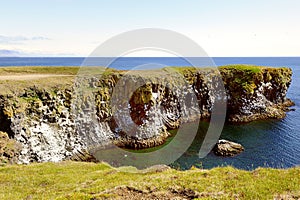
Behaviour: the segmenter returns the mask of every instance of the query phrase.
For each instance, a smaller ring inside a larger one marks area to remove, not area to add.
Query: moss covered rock
[[[219,67],[221,73],[228,98],[228,107],[227,111],[228,115],[228,120],[232,122],[247,122],[262,119],[266,119],[270,118],[279,119],[285,117],[284,106],[286,101],[290,101],[286,97],[287,90],[291,82],[292,72],[291,68],[276,68],[241,65],[234,65],[230,66]]]
[[[21,149],[21,146],[14,140],[9,138],[7,133],[3,132],[0,131],[0,166],[1,164],[10,163],[16,163],[17,161],[17,159]]]

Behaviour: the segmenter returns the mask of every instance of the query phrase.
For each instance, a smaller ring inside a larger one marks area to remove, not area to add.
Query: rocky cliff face
[[[293,102],[286,98],[286,94],[291,82],[292,70],[288,68],[262,68],[256,67],[234,66],[230,66],[226,67],[221,67],[220,70],[221,75],[222,75],[228,98],[228,115],[227,119],[231,122],[248,122],[261,119],[267,119],[271,118],[278,119],[285,117],[285,111],[287,111],[287,107],[292,106]]]
[[[0,131],[6,132],[9,137],[14,140],[21,150],[13,153],[19,163],[58,161],[70,158],[77,160],[88,160],[92,159],[86,151],[92,147],[114,145],[134,149],[153,147],[164,143],[169,134],[168,130],[178,128],[180,124],[200,118],[209,120],[211,114],[212,106],[217,99],[223,98],[222,93],[215,88],[218,81],[218,71],[214,69],[207,69],[197,70],[190,68],[174,68],[171,74],[170,68],[166,73],[144,72],[131,72],[117,71],[104,74],[100,78],[96,76],[88,77],[78,77],[73,88],[54,88],[49,90],[41,89],[35,86],[25,88],[17,94],[9,94],[0,96]],[[284,117],[286,108],[293,103],[285,98],[291,80],[292,70],[287,68],[264,68],[244,66],[227,66],[219,69],[225,88],[227,100],[227,120],[231,122],[247,122],[259,119],[276,118]]]

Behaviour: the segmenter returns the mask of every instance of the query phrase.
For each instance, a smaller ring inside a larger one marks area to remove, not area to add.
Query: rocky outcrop
[[[163,144],[170,135],[168,130],[178,128],[181,124],[201,118],[210,120],[212,106],[217,99],[227,100],[227,120],[231,122],[247,122],[258,119],[277,118],[283,118],[287,107],[294,103],[286,99],[286,93],[291,81],[291,68],[264,68],[245,66],[225,66],[218,70],[209,68],[200,70],[191,68],[174,68],[166,69],[163,73],[154,71],[131,72],[119,71],[108,72],[101,75],[83,76],[79,74],[73,87],[45,89],[35,86],[21,90],[17,93],[0,96],[0,131],[6,132],[8,136],[22,147],[18,154],[18,162],[22,163],[52,161],[57,161],[68,159],[92,161],[94,158],[87,154],[90,148],[102,146],[116,145],[123,148],[138,149],[152,147]],[[219,85],[215,86],[222,77],[227,96],[218,90]]]
[[[244,149],[242,145],[237,143],[222,139],[223,140],[219,140],[217,144],[215,146],[212,151],[213,151],[215,155],[227,157],[235,156],[235,155],[239,154],[244,151]]]
[[[73,153],[85,148],[84,144],[79,136],[75,131],[74,127],[75,127],[73,119],[70,112],[70,105],[71,91],[68,89],[62,91],[58,89],[54,89],[53,91],[46,91],[33,86],[32,88],[25,88],[24,93],[20,93],[19,96],[14,96],[10,95],[5,97],[0,97],[1,105],[0,113],[2,112],[1,116],[5,121],[3,128],[9,135],[12,138],[22,147],[18,157],[19,162],[23,163],[53,161],[59,161],[64,159],[73,155]]]
[[[14,140],[9,138],[7,134],[8,133],[2,132],[0,130],[0,167],[1,165],[1,164],[10,163],[14,163],[18,162],[19,151],[21,150],[21,146],[17,144],[18,143]]]
[[[284,118],[287,107],[292,106],[293,102],[286,98],[287,91],[291,82],[292,70],[288,68],[272,68],[249,66],[227,66],[219,68],[222,75],[228,98],[228,107],[227,111],[228,117],[228,121],[233,122],[248,122],[256,120],[273,118],[276,119]]]

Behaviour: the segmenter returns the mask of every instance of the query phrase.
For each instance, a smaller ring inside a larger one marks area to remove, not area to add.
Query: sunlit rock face
[[[110,74],[100,79],[93,77],[81,77],[77,90],[77,100],[74,110],[78,111],[76,120],[77,127],[82,136],[93,146],[102,145],[103,141],[107,144],[111,143],[121,147],[136,149],[147,148],[163,144],[170,135],[167,129],[174,129],[179,127],[181,123],[192,121],[201,117],[201,114],[198,103],[197,96],[194,91],[193,85],[188,82],[182,74],[166,72],[159,73],[150,71],[141,73],[133,72],[125,74]],[[92,131],[86,132],[86,128],[99,123],[106,126],[106,131],[99,132],[98,141],[90,139],[90,135],[98,131]],[[94,91],[88,92],[85,88],[91,85],[96,86]],[[84,118],[89,115],[88,120]],[[90,80],[93,80],[92,85]],[[211,100],[208,97],[207,101]]]
[[[138,149],[153,147],[163,144],[170,135],[169,130],[178,128],[181,124],[201,119],[210,120],[213,104],[218,100],[227,100],[227,120],[231,122],[247,122],[259,119],[276,118],[284,118],[286,109],[292,102],[286,99],[286,93],[291,81],[292,70],[287,68],[266,68],[231,66],[214,69],[175,68],[171,70],[159,71],[134,71],[130,72],[118,71],[113,71],[102,75],[78,76],[73,88],[55,88],[46,90],[37,87],[25,88],[17,94],[0,96],[0,131],[5,132],[21,146],[20,152],[16,153],[19,163],[58,161],[66,159],[85,160],[92,160],[88,152],[95,147],[108,147],[113,144],[123,148]],[[226,94],[221,92],[220,87],[225,87]]]
[[[228,67],[223,67],[219,70],[222,75],[228,98],[228,107],[227,111],[228,115],[227,119],[231,122],[248,122],[260,119],[267,119],[272,118],[276,119],[285,117],[286,107],[293,105],[293,102],[286,98],[286,93],[291,82],[292,70],[288,68],[269,68],[249,67],[241,68],[230,66]]]

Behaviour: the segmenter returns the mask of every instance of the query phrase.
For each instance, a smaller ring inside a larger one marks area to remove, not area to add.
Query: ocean
[[[211,153],[203,159],[198,158],[199,141],[196,139],[186,153],[177,160],[172,165],[181,169],[187,169],[192,166],[201,167],[208,169],[213,167],[230,165],[237,168],[249,170],[262,167],[287,168],[300,165],[300,57],[213,57],[212,59],[217,66],[232,64],[250,64],[264,66],[281,67],[283,66],[292,68],[293,72],[293,79],[287,95],[291,99],[295,102],[296,106],[293,107],[295,111],[288,112],[286,118],[279,120],[258,121],[246,124],[238,125],[225,125],[222,133],[221,138],[226,139],[240,143],[245,147],[245,151],[237,156],[228,158],[218,157]],[[66,58],[60,57],[56,58],[52,57],[47,58],[39,57],[35,58],[23,57],[13,58],[15,57],[0,57],[0,66],[80,66],[86,58],[74,57]],[[164,58],[140,57],[138,58],[128,57],[116,59],[109,67],[128,70],[133,69],[137,66],[149,63],[157,63],[169,66],[188,66],[189,64],[185,59],[170,57]],[[103,57],[102,64],[100,59],[95,60],[94,65],[100,66],[108,62]]]
[[[0,57],[0,67],[7,66],[81,66],[86,58],[82,57]],[[217,66],[232,64],[248,64],[279,67],[281,66],[294,67],[300,67],[300,57],[212,57],[212,59]],[[114,60],[114,62],[108,67],[125,70],[129,70],[141,65],[149,63],[158,63],[163,65],[172,66],[185,66],[190,65],[187,61],[181,58],[173,57],[122,57]],[[88,62],[92,65],[101,66],[105,65],[110,58],[87,58],[90,60],[95,62]],[[203,60],[207,60],[205,57]]]

